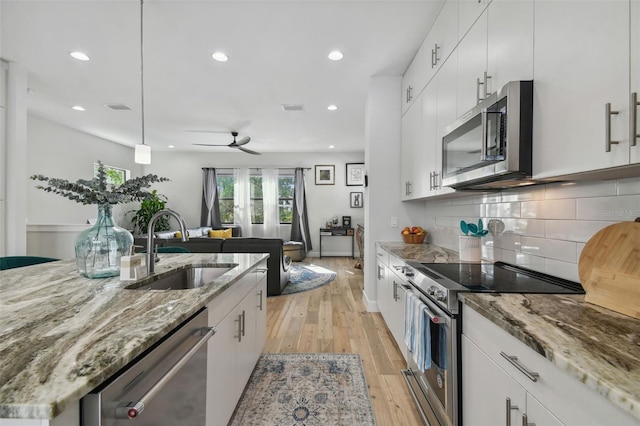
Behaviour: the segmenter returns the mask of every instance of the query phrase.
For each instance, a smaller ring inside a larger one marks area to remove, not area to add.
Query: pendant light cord
[[[144,86],[144,60],[143,37],[143,4],[144,0],[140,0],[140,50],[141,64],[140,68],[141,90],[141,125],[142,145],[145,145],[145,119]]]

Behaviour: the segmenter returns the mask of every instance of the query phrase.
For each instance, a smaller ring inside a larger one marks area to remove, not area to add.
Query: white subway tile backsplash
[[[522,235],[544,237],[545,235],[545,221],[533,219],[499,219],[504,225],[505,233],[512,233]]]
[[[514,202],[510,203],[504,203],[486,204],[486,216],[490,217],[501,218],[517,218],[521,216],[521,210],[519,202]]]
[[[579,261],[581,254],[583,250],[586,245],[586,243],[577,243],[576,252],[576,257],[578,260]]]
[[[545,186],[533,186],[531,187],[527,187],[504,191],[502,194],[502,202],[526,201],[541,200],[545,198]]]
[[[522,202],[521,209],[521,217],[526,218],[549,219],[576,219],[576,200],[572,199],[567,199],[565,200],[550,200],[540,201]]]
[[[580,198],[603,196],[616,195],[616,181],[610,181],[576,182],[567,182],[547,184],[545,196],[546,199],[557,199]]]
[[[558,240],[533,237],[528,237],[522,236],[520,243],[520,251],[526,253],[547,258],[551,258],[568,262],[577,262],[576,251],[577,243],[573,242]]]
[[[546,220],[546,238],[579,242],[586,242],[599,230],[615,222],[593,221],[586,221],[578,220],[574,221],[562,220]]]
[[[486,239],[492,242],[493,247],[503,249],[514,251],[519,251],[521,243],[521,236],[514,234],[501,234],[496,236],[490,237]]]
[[[577,200],[577,219],[584,220],[598,220],[613,221],[617,222],[622,221],[631,221],[640,216],[640,195],[628,195],[624,196],[587,198]]]
[[[545,259],[545,267],[543,271],[548,274],[576,282],[580,282],[577,264],[573,263],[565,262],[553,259]]]
[[[640,194],[640,177],[635,177],[637,178],[633,178],[621,180],[618,181],[617,191],[617,195],[636,195]]]

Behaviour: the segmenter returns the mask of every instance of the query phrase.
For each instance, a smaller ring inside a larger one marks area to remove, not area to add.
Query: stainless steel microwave
[[[531,183],[532,163],[533,91],[533,81],[511,81],[491,95],[446,128],[442,140],[442,185],[459,189],[482,189],[511,187]]]

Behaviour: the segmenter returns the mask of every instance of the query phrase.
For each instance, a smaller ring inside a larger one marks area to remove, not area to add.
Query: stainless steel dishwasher
[[[81,400],[81,417],[83,426],[153,425],[192,426],[206,425],[206,396],[207,340],[215,334],[215,329],[207,326],[207,312],[205,308],[183,323],[167,337],[102,385],[95,389]]]

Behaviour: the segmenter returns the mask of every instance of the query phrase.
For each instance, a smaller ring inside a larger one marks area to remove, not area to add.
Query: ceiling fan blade
[[[226,147],[231,146],[233,145],[225,144],[210,144],[198,143],[194,143],[191,145],[206,146],[211,146]]]
[[[186,130],[186,132],[191,133],[212,133],[227,134],[230,132],[226,130]]]
[[[255,155],[261,155],[261,153],[245,148],[241,146],[237,146],[238,149],[244,152]]]
[[[237,146],[239,146],[244,145],[248,143],[251,139],[250,137],[246,136],[235,142],[233,143]]]

